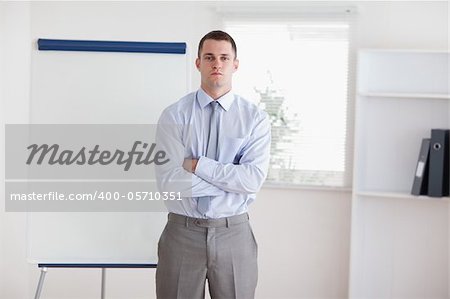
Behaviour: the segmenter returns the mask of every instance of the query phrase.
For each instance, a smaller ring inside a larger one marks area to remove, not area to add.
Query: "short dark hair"
[[[230,42],[235,55],[235,60],[237,57],[237,49],[236,44],[233,38],[227,33],[223,31],[217,30],[208,33],[200,40],[198,48],[198,58],[200,58],[200,54],[203,46],[204,41],[210,39],[219,41],[224,40]]]

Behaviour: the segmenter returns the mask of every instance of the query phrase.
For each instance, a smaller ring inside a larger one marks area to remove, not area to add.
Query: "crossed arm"
[[[210,196],[217,196],[222,195],[226,192],[249,194],[258,192],[262,185],[265,179],[269,162],[270,140],[270,123],[266,114],[262,114],[259,120],[256,121],[253,129],[239,153],[239,164],[227,163],[222,163],[212,159],[202,156],[197,159],[188,158],[184,159],[183,128],[180,126],[171,132],[164,132],[165,128],[158,128],[159,135],[163,134],[165,138],[159,138],[159,142],[163,145],[171,158],[171,162],[164,170],[159,177],[158,182],[164,190],[178,188],[175,182],[181,180],[190,178],[192,182],[191,189],[185,196],[191,197]],[[177,147],[176,153],[172,150]],[[170,115],[166,115],[170,120]],[[183,155],[179,155],[182,151]]]

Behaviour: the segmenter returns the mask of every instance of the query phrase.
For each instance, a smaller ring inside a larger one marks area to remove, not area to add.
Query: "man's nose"
[[[213,68],[216,69],[220,69],[221,67],[221,62],[219,60],[215,60],[213,63]]]

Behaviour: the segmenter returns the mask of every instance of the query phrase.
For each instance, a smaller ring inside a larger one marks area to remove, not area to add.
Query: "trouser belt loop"
[[[229,219],[227,216],[226,221],[226,227],[229,228]]]
[[[189,218],[187,217],[185,217],[185,226],[188,227],[189,227]]]

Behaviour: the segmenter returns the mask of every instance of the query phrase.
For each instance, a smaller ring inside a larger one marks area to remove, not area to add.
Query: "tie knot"
[[[215,99],[214,101],[211,101],[212,110],[214,111],[218,111],[216,110],[218,109],[220,105],[219,102],[218,103]]]

